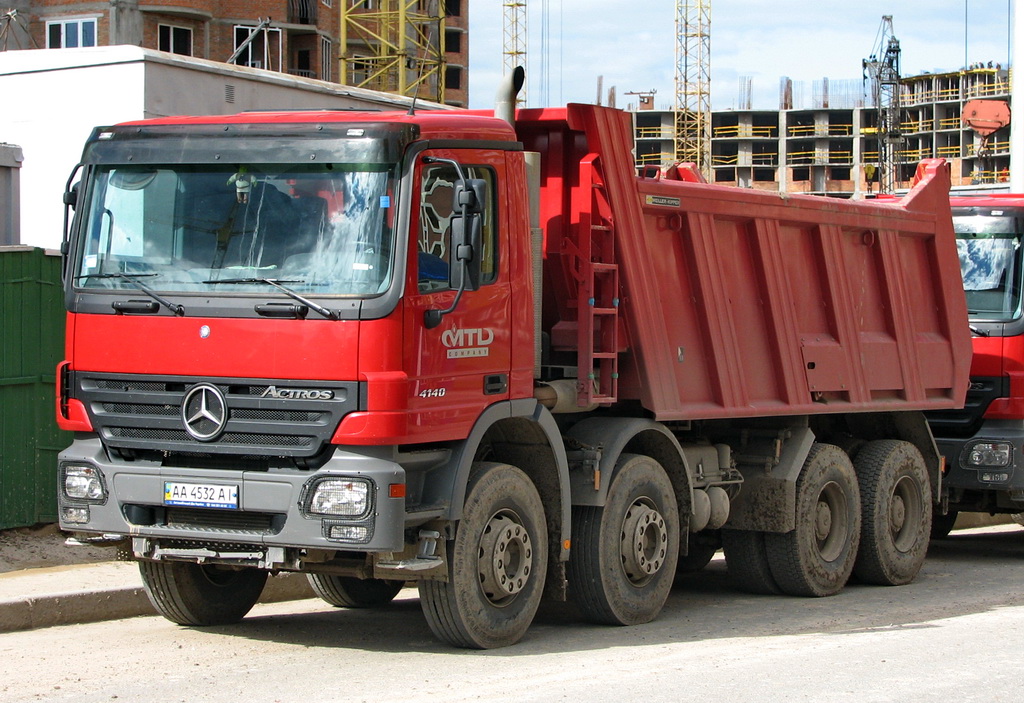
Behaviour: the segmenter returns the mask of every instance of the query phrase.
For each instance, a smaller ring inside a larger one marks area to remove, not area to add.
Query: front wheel
[[[325,574],[307,574],[307,579],[314,592],[327,603],[336,607],[361,608],[371,608],[384,606],[393,600],[404,586],[404,582],[399,580],[369,579],[362,579]]]
[[[467,498],[455,538],[447,543],[448,582],[420,581],[419,588],[421,606],[428,624],[436,637],[454,646],[483,649],[512,645],[521,639],[532,622],[541,600],[547,568],[548,540],[544,508],[534,484],[520,469],[506,464],[479,462],[473,466],[467,489]]]
[[[678,510],[673,487],[661,465],[650,457],[624,454],[620,457],[604,507],[574,507],[572,526],[574,541],[568,572],[572,597],[588,620],[602,624],[629,625],[649,622],[659,613],[668,597],[675,575],[680,546],[680,532]]]
[[[185,562],[139,561],[139,567],[146,593],[156,610],[167,619],[181,625],[202,626],[231,624],[240,621],[260,598],[269,572],[252,568],[237,568],[214,565],[203,565]]]
[[[785,534],[769,533],[765,535],[765,546],[772,575],[782,591],[788,595],[827,596],[836,594],[845,586],[855,562],[861,531],[861,503],[856,474],[848,456],[836,446],[819,443],[812,446],[796,483],[796,512],[795,529]]]
[[[920,450],[908,442],[892,440],[880,440],[867,443],[858,454],[855,464],[861,490],[862,530],[859,552],[853,572],[862,582],[880,585],[901,585],[911,582],[921,569],[927,552],[932,521],[930,480]]]

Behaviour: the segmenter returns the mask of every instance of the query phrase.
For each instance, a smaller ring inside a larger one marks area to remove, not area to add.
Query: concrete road
[[[851,585],[841,595],[827,599],[746,596],[729,590],[722,556],[674,591],[659,620],[643,627],[613,628],[582,624],[566,611],[545,607],[523,642],[513,648],[484,652],[453,650],[434,641],[421,615],[415,590],[405,590],[390,607],[377,611],[341,610],[310,600],[258,606],[240,626],[186,629],[153,616],[0,635],[0,700],[10,703],[25,701],[302,701],[384,701],[405,702],[434,701],[733,701],[945,703],[1019,701],[1024,688],[1021,672],[1024,652],[1024,531],[1015,526],[977,530],[934,544],[924,570],[916,583],[899,589]]]

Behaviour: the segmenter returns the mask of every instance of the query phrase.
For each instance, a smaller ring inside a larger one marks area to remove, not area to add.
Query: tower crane
[[[869,58],[862,61],[863,74],[865,82],[870,81],[873,101],[877,111],[877,137],[878,153],[877,168],[880,193],[893,193],[899,180],[900,162],[900,148],[903,142],[901,130],[900,81],[900,42],[894,35],[891,15],[884,15],[882,19],[873,52]]]
[[[674,113],[675,129],[675,161],[695,162],[705,177],[710,177],[711,153],[710,53],[711,0],[676,0],[675,101]]]

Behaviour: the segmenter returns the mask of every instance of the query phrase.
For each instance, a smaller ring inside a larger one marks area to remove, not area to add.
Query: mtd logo
[[[489,328],[479,328],[459,329],[454,327],[442,333],[441,338],[442,344],[448,348],[447,355],[448,359],[489,356],[488,346],[493,342],[494,338],[493,330]]]

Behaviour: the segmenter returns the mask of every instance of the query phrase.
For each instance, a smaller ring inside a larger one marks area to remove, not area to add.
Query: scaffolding
[[[347,85],[445,102],[445,13],[441,0],[379,0],[375,2],[341,2],[341,80]]]
[[[675,161],[694,162],[706,178],[710,178],[711,146],[710,35],[711,0],[676,0],[675,101],[674,113],[675,131]]]

